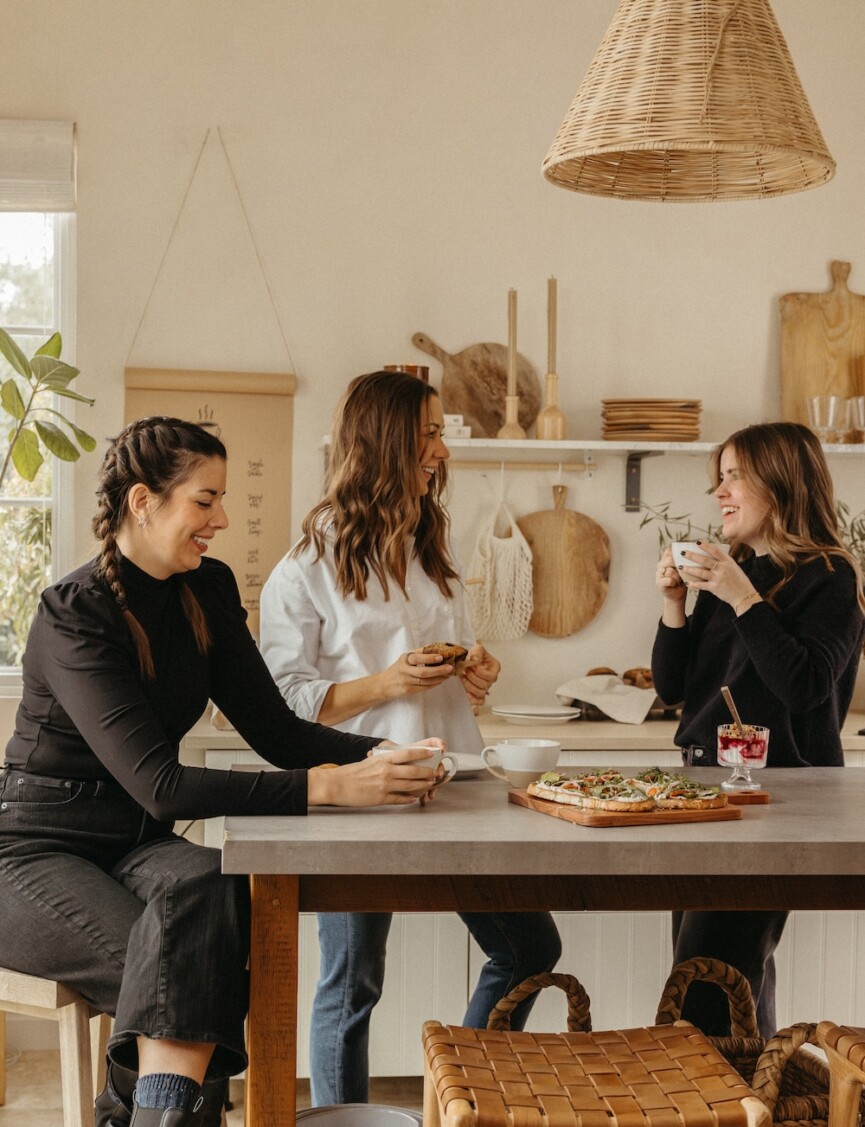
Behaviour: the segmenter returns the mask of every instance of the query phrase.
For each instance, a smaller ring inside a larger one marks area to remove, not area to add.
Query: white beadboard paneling
[[[421,1028],[424,1021],[434,1019],[457,1025],[463,1020],[468,993],[468,930],[455,913],[395,915],[388,940],[387,967],[382,998],[374,1010],[371,1023],[370,1074],[374,1076],[421,1075],[423,1070]]]

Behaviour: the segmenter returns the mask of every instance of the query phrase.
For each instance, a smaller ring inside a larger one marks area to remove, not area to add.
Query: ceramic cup
[[[436,771],[441,763],[445,766],[445,775],[437,785],[441,785],[452,780],[458,769],[458,765],[454,757],[442,753],[441,749],[420,744],[408,744],[397,747],[377,747],[372,750],[374,755],[393,755],[395,752],[419,748],[431,753],[428,758],[416,760],[417,765]]]
[[[672,550],[674,562],[677,569],[682,566],[687,567],[699,566],[693,561],[688,559],[682,554],[685,552],[691,552],[696,554],[709,555],[702,547],[695,542],[683,541],[675,541],[670,544]],[[712,547],[720,550],[725,553],[729,554],[729,545],[718,543],[712,541]]]
[[[481,756],[485,766],[493,775],[515,787],[521,788],[536,780],[540,775],[555,768],[558,762],[561,746],[557,741],[542,739],[524,738],[522,739],[505,739],[483,749]]]

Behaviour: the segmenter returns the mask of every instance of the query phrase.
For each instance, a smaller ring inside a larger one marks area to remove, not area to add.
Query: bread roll
[[[425,645],[422,651],[425,654],[437,654],[441,655],[443,659],[443,663],[450,663],[454,665],[454,674],[456,674],[459,666],[463,664],[469,651],[463,646],[447,642],[437,642]]]
[[[627,685],[631,685],[643,689],[653,688],[653,681],[651,669],[647,667],[634,667],[624,672],[622,676],[623,682]]]

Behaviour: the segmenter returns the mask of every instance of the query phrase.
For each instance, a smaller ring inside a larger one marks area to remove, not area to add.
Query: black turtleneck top
[[[124,558],[120,571],[130,609],[149,635],[156,675],[148,681],[141,673],[133,639],[112,593],[88,563],[43,592],[23,659],[23,694],[6,754],[7,764],[31,773],[78,780],[114,779],[152,816],[161,821],[238,814],[306,814],[307,805],[306,769],[324,762],[345,763],[360,760],[378,740],[344,733],[299,719],[285,703],[250,635],[234,576],[225,564],[205,557],[197,570],[158,581]],[[258,754],[282,771],[221,771],[180,765],[178,758],[179,741],[200,717],[211,699]],[[213,640],[207,654],[200,654],[181,603],[182,584],[187,583],[205,612]]]

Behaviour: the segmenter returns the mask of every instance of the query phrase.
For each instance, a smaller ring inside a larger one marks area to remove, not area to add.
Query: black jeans
[[[118,1064],[137,1071],[137,1035],[216,1044],[207,1079],[232,1076],[246,1067],[243,1024],[248,1004],[249,895],[247,878],[221,875],[219,852],[190,843],[147,815],[119,785],[34,776],[7,767],[0,774],[0,962],[8,968],[69,984],[99,1010],[116,1016],[108,1054]]]
[[[698,956],[716,958],[736,968],[749,981],[756,1009],[760,1035],[769,1039],[777,1030],[775,1007],[775,968],[773,954],[781,938],[788,913],[784,911],[726,911],[696,912],[673,912],[673,964]],[[710,1036],[730,1036],[730,1020],[727,996],[718,985],[694,981],[686,992],[681,1016]]]

